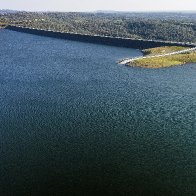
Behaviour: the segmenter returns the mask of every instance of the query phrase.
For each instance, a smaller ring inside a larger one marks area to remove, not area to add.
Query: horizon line
[[[0,9],[0,11],[9,11],[26,12],[53,12],[70,13],[92,13],[97,12],[101,13],[104,12],[113,13],[111,12],[131,13],[131,12],[138,13],[143,12],[141,13],[147,12],[156,13],[156,12],[160,13],[163,12],[161,13],[177,12],[196,12],[196,10],[132,10],[128,11],[122,10],[92,10],[84,11],[86,10],[76,11],[71,11],[55,10],[23,10],[18,9],[14,10],[16,9],[2,8],[4,9]]]

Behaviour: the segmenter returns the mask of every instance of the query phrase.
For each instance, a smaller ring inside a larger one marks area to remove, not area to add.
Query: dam
[[[131,48],[138,49],[142,50],[143,49],[158,47],[165,46],[178,46],[191,47],[195,47],[196,45],[196,44],[192,43],[175,42],[167,41],[152,40],[134,39],[119,37],[104,36],[96,35],[90,35],[73,33],[63,32],[54,31],[41,29],[37,29],[24,27],[18,26],[9,25],[5,28],[7,29],[20,32],[32,34],[37,35],[50,37],[75,41],[85,42],[90,43],[100,44],[113,46]]]

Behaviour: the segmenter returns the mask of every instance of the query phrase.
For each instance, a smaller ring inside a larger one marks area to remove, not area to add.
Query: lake
[[[192,64],[160,69],[154,69],[134,68],[120,65],[116,63],[119,59],[143,55],[139,50],[84,43],[25,34],[7,30],[0,30],[0,183],[0,192],[2,196],[23,195],[173,195],[193,196],[196,192],[196,64]]]

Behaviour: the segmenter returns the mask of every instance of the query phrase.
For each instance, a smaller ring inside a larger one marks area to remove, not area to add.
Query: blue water
[[[142,55],[138,50],[75,42],[31,35],[5,30],[0,30],[0,180],[0,195],[4,196],[21,195],[134,195],[174,195],[193,196],[196,192],[196,64],[192,64],[164,69],[154,69],[132,68],[116,64],[116,61],[122,58]]]

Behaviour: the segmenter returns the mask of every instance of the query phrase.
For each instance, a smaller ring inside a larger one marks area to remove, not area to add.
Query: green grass
[[[163,46],[165,47],[160,47],[147,49],[142,51],[146,57],[146,55],[153,55],[164,54],[168,53],[175,52],[182,50],[188,49],[188,47],[176,46],[171,46],[167,47],[169,46]]]
[[[188,63],[196,63],[196,51],[192,51],[192,52],[180,54],[170,55],[172,56],[156,57],[143,59],[135,60],[135,61],[130,63],[130,66],[144,67],[147,68],[158,68],[169,67],[177,65],[180,65]],[[147,56],[153,55],[164,54],[181,50],[188,49],[184,47],[177,47],[173,46],[171,47],[163,47],[148,49],[143,52],[149,53],[148,54]]]

